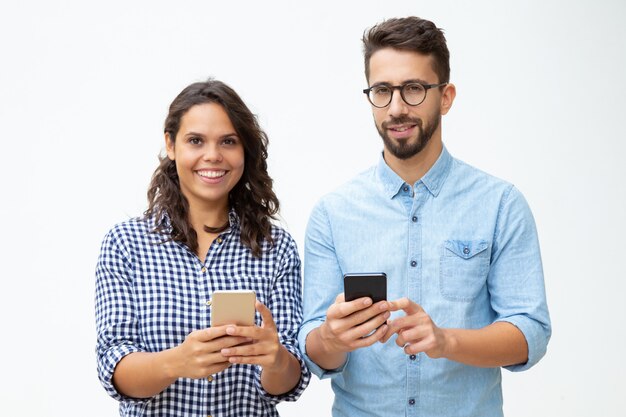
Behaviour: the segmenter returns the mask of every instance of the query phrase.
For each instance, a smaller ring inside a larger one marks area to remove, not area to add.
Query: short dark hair
[[[229,203],[240,218],[242,243],[249,248],[254,256],[260,257],[263,239],[273,244],[271,232],[271,223],[279,209],[279,202],[272,188],[273,181],[267,171],[267,153],[268,139],[266,134],[261,128],[256,117],[249,109],[236,92],[223,82],[213,79],[207,81],[194,83],[186,87],[172,102],[165,122],[164,131],[174,143],[181,124],[182,118],[193,106],[208,103],[216,103],[223,107],[242,142],[244,150],[244,171],[240,180],[230,192]],[[181,191],[175,163],[166,156],[162,156],[158,167],[154,173],[148,192],[149,207],[145,213],[146,217],[155,216],[158,222],[167,213],[171,224],[170,236],[172,240],[182,242],[194,251],[198,248],[196,231],[192,227],[188,218],[189,204]],[[161,223],[156,226],[155,232],[165,233],[169,230],[166,224]]]
[[[369,65],[371,57],[378,49],[389,48],[415,52],[432,57],[433,69],[438,77],[437,83],[449,82],[450,73],[449,58],[449,53],[443,31],[431,21],[417,17],[394,18],[385,20],[366,30],[362,36],[366,79],[369,80]]]

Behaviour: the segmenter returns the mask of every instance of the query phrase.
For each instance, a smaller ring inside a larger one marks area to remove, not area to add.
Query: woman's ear
[[[174,150],[175,144],[169,133],[166,132],[164,136],[165,136],[165,145],[168,158],[173,161],[175,160],[175,154]]]

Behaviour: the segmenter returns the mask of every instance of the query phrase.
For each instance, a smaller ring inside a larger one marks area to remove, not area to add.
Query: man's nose
[[[402,98],[399,90],[395,90],[390,103],[388,107],[388,115],[396,118],[400,116],[408,114],[409,108],[408,104]]]

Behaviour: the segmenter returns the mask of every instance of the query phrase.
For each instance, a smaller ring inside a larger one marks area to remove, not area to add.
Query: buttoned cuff
[[[524,371],[535,365],[545,354],[547,350],[547,346],[550,336],[550,330],[546,328],[536,321],[524,316],[512,316],[497,320],[497,321],[510,323],[517,327],[522,333],[526,340],[528,348],[528,359],[526,363],[514,365],[506,366],[503,368],[514,372]]]
[[[300,365],[300,379],[294,388],[284,394],[276,395],[269,394],[263,387],[261,383],[262,366],[255,366],[255,385],[260,397],[269,403],[275,405],[283,401],[296,401],[301,395],[309,383],[311,375],[302,356],[298,347],[291,344],[282,344],[298,361]]]
[[[310,332],[321,325],[324,321],[320,320],[318,321],[310,321],[302,325],[299,332],[298,337],[299,344],[302,355],[310,371],[321,379],[331,378],[343,372],[350,358],[350,354],[348,353],[346,361],[338,369],[328,370],[320,367],[306,354],[306,338]]]

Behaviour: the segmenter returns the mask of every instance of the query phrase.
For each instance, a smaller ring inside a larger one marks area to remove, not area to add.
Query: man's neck
[[[399,159],[385,149],[384,154],[385,161],[390,168],[408,184],[413,185],[424,176],[437,161],[441,153],[443,146],[441,139],[433,137],[422,151],[410,158],[406,159]]]

